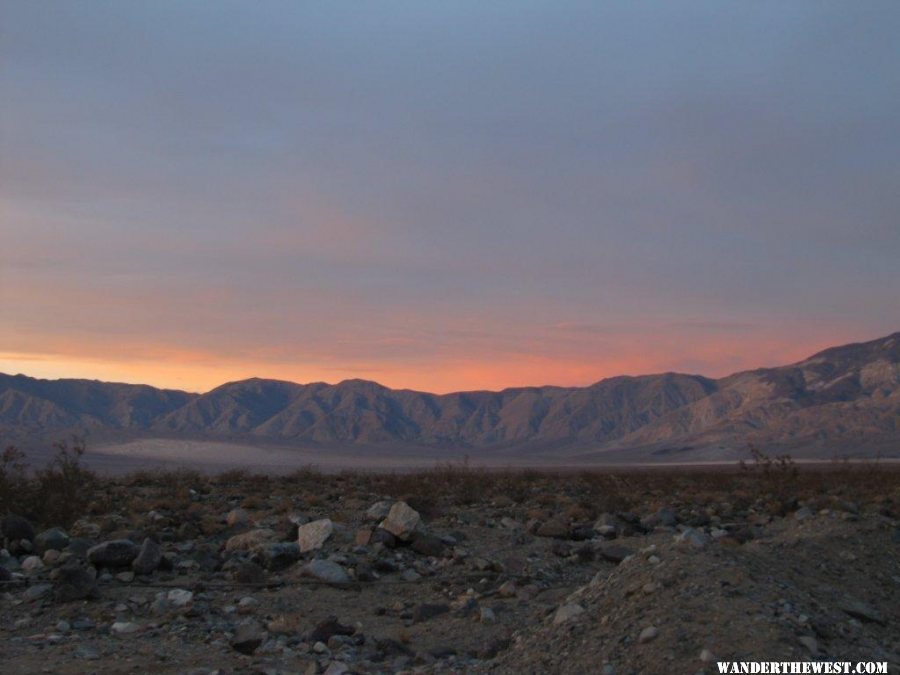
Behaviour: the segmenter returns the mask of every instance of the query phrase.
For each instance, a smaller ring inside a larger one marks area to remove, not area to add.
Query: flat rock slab
[[[95,546],[88,550],[87,554],[87,558],[90,563],[97,566],[118,567],[126,567],[131,565],[134,559],[138,556],[139,550],[136,544],[130,540],[126,539],[118,539],[104,542]]]
[[[334,528],[332,520],[325,518],[302,525],[298,528],[298,532],[297,536],[300,553],[304,553],[322,548],[326,540],[332,535]]]
[[[326,560],[313,560],[302,568],[301,573],[304,576],[316,579],[323,582],[334,585],[345,585],[351,583],[351,578],[344,568],[338,564],[334,562]]]
[[[840,603],[839,608],[847,614],[861,621],[875,623],[882,625],[886,623],[882,614],[870,605],[854,599],[849,599]]]

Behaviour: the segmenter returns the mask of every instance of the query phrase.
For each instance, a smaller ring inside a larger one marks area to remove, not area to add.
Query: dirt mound
[[[541,626],[517,632],[510,650],[492,665],[493,672],[542,673],[676,673],[717,672],[714,661],[784,660],[789,661],[885,661],[900,665],[900,538],[892,522],[876,514],[862,519],[852,514],[828,511],[798,520],[792,517],[761,527],[759,537],[742,545],[729,536],[706,543],[676,542],[671,534],[646,537],[644,547],[609,573],[600,572],[591,583],[573,592],[560,606],[567,609],[547,617]]]

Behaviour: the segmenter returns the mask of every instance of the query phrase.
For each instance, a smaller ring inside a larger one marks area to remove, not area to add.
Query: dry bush
[[[96,496],[98,480],[95,474],[81,465],[81,458],[85,451],[84,443],[78,439],[73,439],[71,446],[65,442],[55,443],[56,453],[46,466],[29,473],[25,461],[25,454],[13,447],[8,447],[0,458],[0,508],[5,512],[14,511],[43,526],[68,526],[86,512]]]

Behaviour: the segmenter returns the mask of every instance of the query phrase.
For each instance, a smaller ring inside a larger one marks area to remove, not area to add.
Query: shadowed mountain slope
[[[845,443],[900,442],[900,337],[898,333],[882,339],[825,350],[795,365],[742,372],[717,380],[675,373],[606,379],[587,387],[532,387],[438,395],[407,390],[393,390],[365,380],[304,384],[257,378],[225,384],[201,395],[142,386],[79,380],[44,381],[22,376],[0,375],[0,432],[7,441],[38,435],[78,433],[125,437],[178,436],[215,439],[238,439],[283,445],[312,444],[365,445],[391,444],[502,449],[513,452],[536,447],[596,452],[611,449],[761,444],[816,444],[838,448]]]

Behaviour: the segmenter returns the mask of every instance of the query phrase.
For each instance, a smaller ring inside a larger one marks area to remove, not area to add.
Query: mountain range
[[[371,447],[392,446],[470,449],[474,455],[495,453],[574,457],[588,460],[657,457],[715,458],[750,444],[810,456],[858,455],[875,452],[900,457],[900,332],[877,340],[831,348],[792,365],[741,372],[719,379],[676,373],[605,379],[586,387],[530,387],[442,394],[395,390],[365,380],[304,384],[255,378],[222,385],[204,394],[87,380],[42,380],[20,375],[0,375],[0,443],[26,446],[79,434],[91,444],[145,438],[187,438],[282,446]]]

